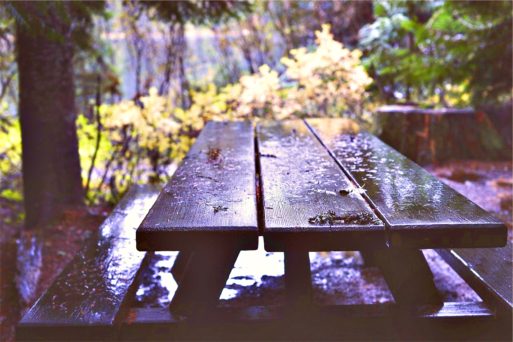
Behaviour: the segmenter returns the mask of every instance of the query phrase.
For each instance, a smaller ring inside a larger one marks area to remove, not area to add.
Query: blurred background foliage
[[[109,0],[98,6],[77,6],[77,14],[72,20],[91,19],[87,30],[77,31],[75,39],[78,47],[74,60],[79,145],[83,183],[89,203],[116,202],[131,183],[166,181],[207,120],[280,119],[311,116],[350,117],[371,128],[374,110],[381,104],[413,103],[423,107],[464,107],[511,101],[512,10],[510,1],[479,2],[473,1],[286,1],[275,2],[197,1],[167,2]],[[13,201],[21,201],[21,141],[17,110],[17,76],[13,18],[24,19],[14,4],[0,4],[0,196]]]
[[[512,24],[512,11],[511,2],[503,1],[431,1],[427,2],[399,1],[395,2],[381,1],[374,3],[374,22],[362,28],[359,43],[366,55],[364,64],[375,82],[373,87],[381,99],[392,101],[398,98],[426,106],[466,106],[471,104],[477,106],[487,102],[497,102],[511,97],[511,80],[504,75],[511,75],[512,48],[511,44]]]

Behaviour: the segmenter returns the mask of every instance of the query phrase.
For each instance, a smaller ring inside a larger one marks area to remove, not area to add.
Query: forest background
[[[15,214],[3,219],[13,223],[25,221],[31,226],[46,224],[60,215],[66,204],[114,204],[133,183],[166,182],[207,120],[276,119],[316,116],[353,118],[361,125],[376,132],[380,129],[375,120],[376,108],[383,104],[406,103],[427,108],[454,107],[482,108],[511,102],[512,10],[510,1],[374,1],[296,1],[262,2],[206,1],[158,2],[113,0],[104,2],[44,3],[4,3],[0,8],[0,194],[4,204],[16,207]],[[38,167],[24,168],[33,172],[22,173],[22,165],[41,165],[45,163],[30,146],[47,145],[47,151],[57,151],[46,160],[55,179],[45,179]],[[77,147],[79,160],[63,163],[64,159]],[[23,125],[30,136],[22,145]],[[23,191],[23,183],[40,192]],[[36,64],[45,66],[40,70],[33,69]],[[25,210],[20,206],[25,197]],[[62,128],[60,121],[69,122]]]

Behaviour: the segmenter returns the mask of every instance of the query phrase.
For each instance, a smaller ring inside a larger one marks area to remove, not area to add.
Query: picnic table
[[[83,327],[96,327],[95,334],[89,333],[84,338],[96,337],[129,339],[146,338],[255,338],[379,338],[387,336],[423,338],[504,337],[511,319],[511,244],[505,249],[507,230],[504,224],[368,132],[361,131],[350,121],[342,119],[309,119],[305,120],[249,122],[209,122],[170,180],[156,197],[156,190],[134,192],[128,195],[101,228],[97,240],[79,255],[20,322],[20,337],[54,336],[55,325],[72,332]],[[346,305],[320,308],[313,304],[309,255],[310,251],[360,251],[365,262],[379,267],[395,300],[395,305]],[[284,252],[287,305],[283,307],[217,310],[218,299],[240,251],[256,249],[262,236],[266,252]],[[171,272],[179,285],[169,309],[130,309],[130,297],[145,259],[144,254],[134,251],[134,242],[140,251],[180,251]],[[447,303],[441,299],[428,264],[421,250],[427,248],[437,250],[486,302],[482,303]],[[90,291],[103,277],[108,285],[100,291]],[[92,275],[80,285],[78,273]],[[110,272],[97,272],[106,261]],[[128,251],[134,254],[127,260]]]
[[[251,122],[209,122],[172,179],[165,187],[137,231],[137,248],[148,251],[177,250],[181,252],[179,264],[188,266],[175,271],[180,284],[170,306],[176,312],[200,312],[215,305],[238,255],[239,251],[257,249],[258,235],[263,235],[265,250],[285,252],[285,276],[288,296],[292,305],[309,303],[311,288],[309,251],[360,250],[365,257],[380,265],[397,303],[441,304],[431,274],[420,248],[487,247],[504,246],[507,233],[505,225],[369,133],[359,132],[346,120],[273,121],[258,123],[255,131]]]

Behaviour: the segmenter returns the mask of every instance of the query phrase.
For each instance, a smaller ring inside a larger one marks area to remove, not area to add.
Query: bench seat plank
[[[49,289],[45,292],[25,315],[20,322],[17,329],[17,340],[47,339],[51,340],[63,338],[98,339],[113,338],[115,333],[112,326],[129,291],[143,260],[145,253],[137,251],[135,247],[135,231],[157,197],[159,191],[153,186],[136,186],[131,189],[122,202],[101,226],[98,232],[66,267]],[[79,329],[81,335],[75,336],[66,334]]]
[[[321,120],[308,118],[308,123],[315,133],[345,170],[353,177],[356,182],[366,190],[364,195],[386,223],[390,246],[420,248],[465,247],[493,247],[506,245],[507,227],[501,222],[472,202],[440,181],[425,170],[368,132],[353,133],[344,119]]]
[[[249,122],[208,122],[196,142],[159,196],[156,202],[137,231],[137,249],[142,250],[180,250],[193,248],[211,247],[228,241],[232,246],[235,240],[241,249],[256,249],[258,242],[258,230],[256,200],[256,181],[253,125]]]
[[[263,208],[265,224],[264,233],[265,249],[269,251],[300,250],[312,251],[337,250],[356,250],[360,247],[376,245],[384,247],[384,227],[357,191],[349,193],[343,192],[354,187],[302,120],[277,122],[265,122],[257,126],[257,136],[262,187]]]
[[[499,248],[467,249],[456,249],[452,250],[444,249],[438,249],[437,251],[444,259],[487,303],[493,303],[495,306],[508,312],[510,316],[513,310],[513,261],[512,244],[508,243],[506,247]]]
[[[168,340],[172,338],[178,340],[345,340],[353,341],[372,340],[436,341],[465,340],[511,341],[511,322],[505,322],[494,317],[494,313],[484,303],[448,302],[441,307],[423,306],[407,312],[392,304],[368,305],[342,305],[324,306],[310,310],[303,317],[291,316],[286,307],[274,306],[233,307],[235,308],[219,307],[209,320],[198,324],[161,308],[133,308],[121,331],[120,340]]]

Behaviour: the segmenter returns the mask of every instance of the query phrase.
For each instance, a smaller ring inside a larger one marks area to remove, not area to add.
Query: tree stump
[[[379,136],[385,142],[398,150],[409,158],[420,164],[437,163],[452,159],[496,159],[507,158],[505,144],[486,113],[475,110],[471,108],[465,109],[424,109],[413,106],[397,105],[389,105],[378,108],[378,121],[381,127],[381,132]]]

